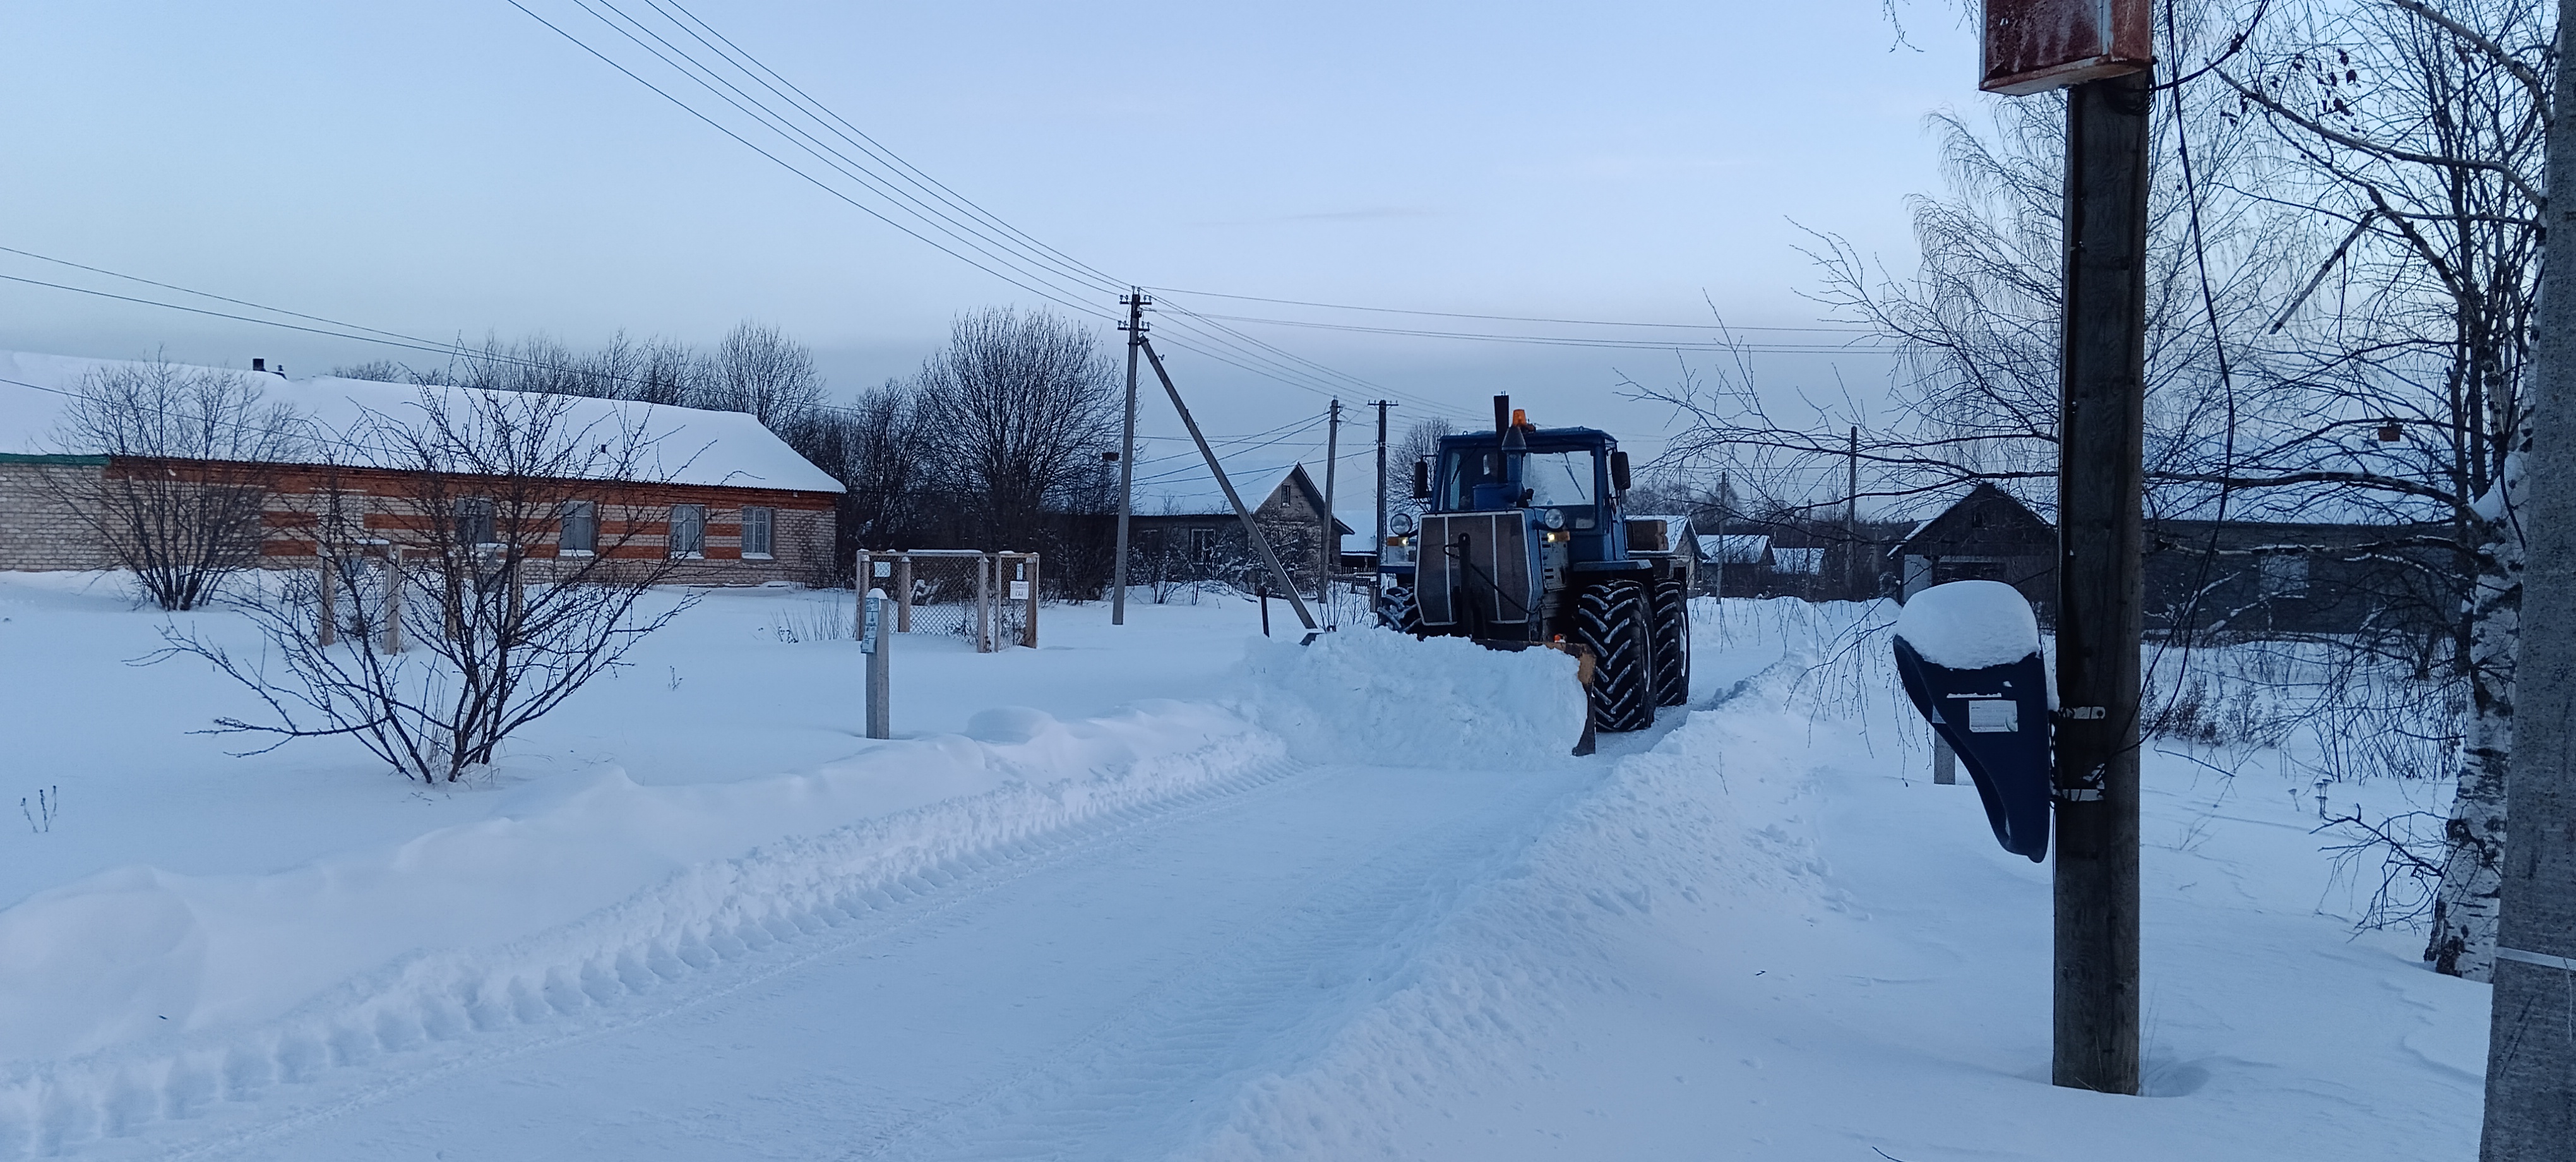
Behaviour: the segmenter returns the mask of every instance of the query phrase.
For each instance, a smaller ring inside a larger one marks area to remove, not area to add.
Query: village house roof
[[[565,400],[567,430],[637,431],[650,445],[636,478],[655,483],[833,493],[845,491],[839,482],[801,456],[749,414],[583,397],[553,397]],[[425,398],[463,395],[476,389],[420,386],[324,376],[293,380],[273,373],[231,371],[260,387],[264,402],[286,404],[314,427],[318,449],[308,462],[365,467],[398,467],[360,442],[334,438],[374,422],[400,424],[423,415]],[[64,454],[93,455],[103,450],[63,446],[60,419],[87,375],[131,362],[18,352],[0,352],[0,456]]]
[[[1771,563],[1770,536],[1758,534],[1707,534],[1697,537],[1703,559],[1722,565],[1762,565]]]
[[[1205,516],[1236,519],[1222,490],[1194,446],[1184,443],[1148,456],[1149,446],[1140,444],[1132,510],[1136,516]],[[1246,506],[1256,510],[1284,488],[1300,491],[1316,513],[1326,509],[1323,493],[1301,463],[1284,466],[1242,465],[1224,461],[1229,479]],[[1335,520],[1336,532],[1346,535],[1359,531],[1337,516]],[[1353,482],[1365,488],[1365,479]]]

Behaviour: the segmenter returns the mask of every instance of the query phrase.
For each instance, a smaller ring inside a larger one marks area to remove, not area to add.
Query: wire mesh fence
[[[914,550],[860,553],[856,566],[863,589],[882,589],[896,601],[894,632],[955,635],[969,639],[981,653],[1014,644],[1034,647],[1037,641],[1039,554],[966,550]]]

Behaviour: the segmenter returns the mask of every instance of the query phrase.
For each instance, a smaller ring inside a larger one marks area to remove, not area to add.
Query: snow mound
[[[1568,761],[1588,714],[1572,656],[1550,650],[1497,651],[1455,637],[1419,639],[1389,631],[1357,628],[1321,635],[1308,647],[1289,642],[1255,642],[1244,663],[1256,688],[1250,712],[1263,726],[1284,738],[1292,754],[1303,761],[1458,769],[1536,769]]]
[[[37,894],[0,913],[0,1154],[26,1142],[68,1142],[183,1113],[217,1093],[241,1095],[324,1068],[490,1029],[574,1016],[623,994],[666,988],[770,945],[823,931],[990,863],[1292,770],[1277,739],[1219,706],[1155,700],[1106,717],[1070,722],[1015,707],[978,719],[978,739],[951,735],[885,744],[814,773],[719,784],[647,787],[611,766],[541,780],[497,797],[491,818],[262,875],[188,876],[148,867],[119,868]]]
[[[2012,663],[2041,650],[2036,618],[2027,600],[2013,586],[1997,581],[1969,580],[1928,587],[1904,603],[1895,625],[1895,635],[1908,643],[1926,662],[1953,669],[1977,669]]]

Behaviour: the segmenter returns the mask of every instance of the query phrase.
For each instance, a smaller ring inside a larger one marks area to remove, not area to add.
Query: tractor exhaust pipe
[[[1508,394],[1498,394],[1493,397],[1495,428],[1498,440],[1503,439],[1511,429],[1510,418],[1510,398]]]

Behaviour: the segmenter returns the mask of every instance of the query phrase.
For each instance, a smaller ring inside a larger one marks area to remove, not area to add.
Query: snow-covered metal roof
[[[749,414],[583,397],[550,397],[564,400],[568,430],[637,431],[651,445],[636,478],[650,482],[837,493],[845,490],[838,481],[809,462]],[[402,424],[423,415],[425,400],[469,394],[476,389],[422,386],[330,377],[290,379],[271,373],[224,370],[258,386],[264,402],[287,405],[314,427],[319,448],[312,461],[364,466],[381,457],[369,452],[365,441],[344,437],[372,423]],[[101,449],[67,447],[61,442],[60,419],[86,377],[93,372],[133,364],[126,361],[0,351],[0,453],[95,453]]]
[[[1765,563],[1766,554],[1771,552],[1770,539],[1767,535],[1753,534],[1707,534],[1697,537],[1703,558],[1723,565],[1753,565]]]

